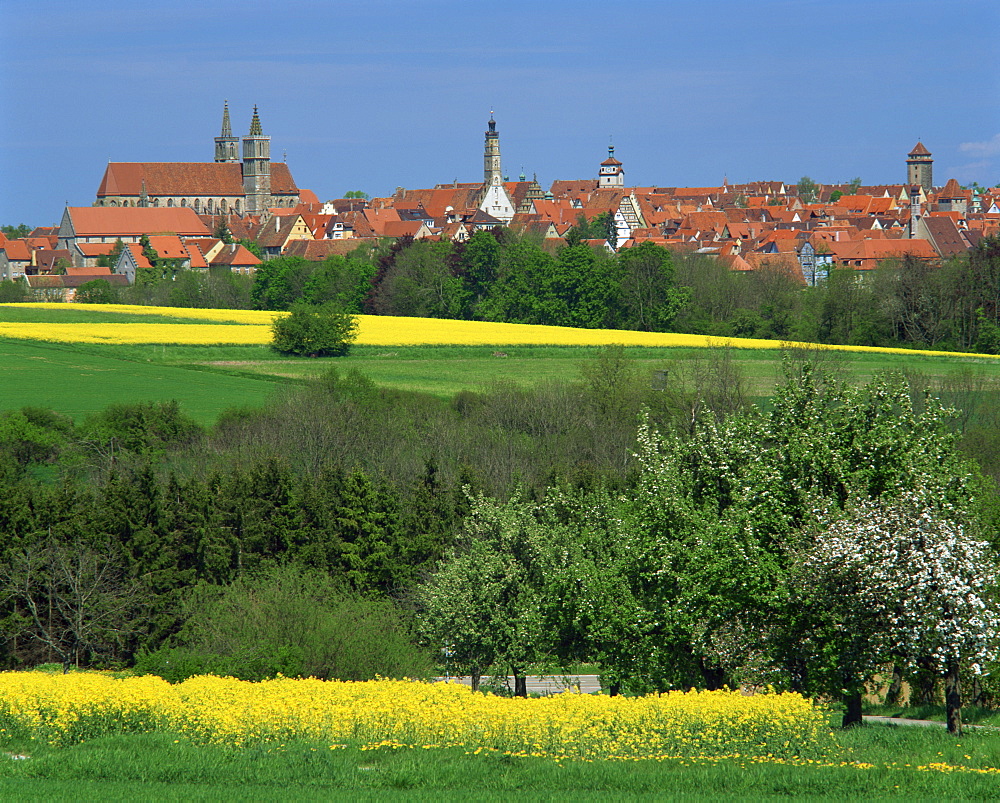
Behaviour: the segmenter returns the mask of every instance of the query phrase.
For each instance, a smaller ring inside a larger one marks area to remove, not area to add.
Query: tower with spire
[[[486,188],[502,184],[501,158],[498,133],[492,110],[485,135],[484,162],[484,184]]]
[[[215,163],[239,163],[239,137],[233,137],[227,100],[224,105],[221,135],[215,138]]]
[[[263,134],[262,128],[255,105],[249,133],[243,139],[243,180],[246,199],[246,211],[251,214],[266,214],[271,205],[270,137]]]
[[[601,163],[599,170],[599,180],[598,184],[599,188],[620,188],[624,187],[624,171],[621,162],[614,157],[614,147],[612,143],[608,148],[609,154],[608,158]]]
[[[919,141],[908,155],[907,162],[907,185],[920,185],[926,194],[933,191],[932,169],[933,161],[931,152]]]

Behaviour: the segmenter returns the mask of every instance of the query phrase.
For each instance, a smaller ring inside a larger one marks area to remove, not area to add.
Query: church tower
[[[249,133],[243,140],[243,178],[246,201],[246,211],[251,214],[265,214],[271,205],[270,148],[270,137],[263,134],[256,105],[255,105]]]
[[[614,146],[609,144],[609,157],[601,163],[599,170],[599,180],[598,184],[599,188],[624,188],[624,171],[622,167],[622,163],[614,158]]]
[[[912,185],[916,184],[921,186],[926,194],[933,192],[932,169],[933,160],[931,154],[919,140],[916,145],[908,155],[907,164],[907,184]]]
[[[496,125],[492,110],[488,125],[488,129],[485,133],[484,168],[484,187],[496,186],[502,183],[501,160],[499,141],[499,135],[496,130]]]
[[[232,132],[228,107],[228,101],[225,101],[224,106],[221,136],[215,138],[215,163],[239,163],[239,139],[233,136]]]

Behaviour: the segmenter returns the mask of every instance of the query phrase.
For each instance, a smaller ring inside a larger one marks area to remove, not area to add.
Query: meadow
[[[30,405],[48,407],[78,419],[111,403],[176,399],[186,413],[202,423],[211,423],[227,407],[262,405],[282,383],[306,381],[334,365],[343,370],[356,369],[379,384],[449,398],[461,390],[480,389],[498,381],[526,384],[579,379],[581,365],[594,357],[603,345],[618,344],[642,372],[686,370],[705,357],[708,346],[726,348],[746,377],[750,396],[767,397],[780,376],[783,353],[806,355],[827,362],[852,381],[865,382],[878,371],[893,370],[922,375],[933,383],[965,372],[1000,377],[1000,361],[996,357],[887,349],[849,349],[742,339],[722,340],[690,335],[591,330],[460,321],[360,316],[360,338],[347,357],[322,359],[286,358],[268,348],[273,312],[69,304],[0,305],[0,364],[7,379],[0,387],[0,410]]]
[[[194,678],[173,686],[151,676],[119,679],[90,673],[52,676],[37,672],[0,674],[0,760],[3,790],[20,799],[289,799],[316,799],[363,794],[454,799],[538,798],[551,799],[774,797],[984,799],[996,795],[999,736],[979,731],[956,739],[936,730],[871,726],[840,733],[829,727],[831,713],[793,694],[743,695],[737,692],[679,692],[634,699],[572,694],[536,699],[505,699],[473,693],[465,687],[405,681],[346,683],[282,679],[257,684],[212,677]]]

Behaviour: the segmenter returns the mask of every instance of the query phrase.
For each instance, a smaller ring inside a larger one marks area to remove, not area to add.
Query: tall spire
[[[228,100],[224,100],[224,105],[223,120],[222,125],[221,136],[227,138],[232,137],[232,133],[230,115],[228,108]]]
[[[258,115],[258,110],[255,104],[249,134],[251,136],[262,136],[263,134],[262,129]]]
[[[215,138],[215,163],[235,163],[239,161],[239,138],[233,137],[228,106],[228,102],[226,99],[224,106],[221,135]]]

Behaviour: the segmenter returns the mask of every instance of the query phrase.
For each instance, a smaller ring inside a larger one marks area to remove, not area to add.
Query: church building
[[[189,207],[199,214],[246,214],[267,216],[269,208],[294,208],[300,201],[300,193],[286,164],[270,161],[270,137],[264,134],[255,105],[248,135],[242,137],[242,162],[239,156],[240,139],[233,136],[227,102],[224,106],[221,135],[215,138],[215,162],[131,162],[121,163],[109,162],[99,188],[94,206],[127,207]]]

